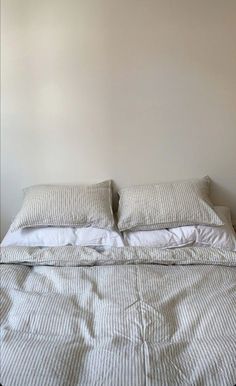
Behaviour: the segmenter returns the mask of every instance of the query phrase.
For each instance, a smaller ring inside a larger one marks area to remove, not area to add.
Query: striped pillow
[[[205,177],[201,179],[187,180],[183,181],[162,183],[150,185],[137,186],[121,189],[119,193],[120,199],[118,213],[118,228],[122,231],[131,229],[138,230],[151,230],[178,227],[188,225],[213,225],[218,226],[223,224],[221,220],[214,211],[213,206],[209,199],[210,181],[209,177]]]
[[[15,231],[23,228],[44,226],[82,227],[86,227],[90,226],[107,229],[114,228],[114,221],[112,209],[112,198],[111,181],[106,181],[99,184],[85,186],[79,185],[38,185],[27,188],[24,191],[25,195],[22,207],[11,226],[11,231]]]

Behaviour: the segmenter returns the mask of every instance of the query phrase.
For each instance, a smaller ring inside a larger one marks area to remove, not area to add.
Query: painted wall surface
[[[2,236],[19,209],[22,201],[22,188],[33,184],[62,182],[67,183],[94,182],[109,178],[113,178],[118,186],[210,175],[213,180],[213,199],[215,203],[229,205],[236,220],[236,0],[85,0],[2,0],[2,117],[1,150],[1,214]]]

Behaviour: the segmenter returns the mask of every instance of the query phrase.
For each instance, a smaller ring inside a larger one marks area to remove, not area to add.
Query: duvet
[[[87,248],[69,246],[54,248],[5,247],[1,251],[1,385],[6,386],[46,386],[105,385],[120,386],[159,385],[163,386],[190,385],[234,386],[236,381],[236,253],[209,248],[184,247],[180,249],[162,250],[154,248],[135,247],[115,248],[103,253]]]

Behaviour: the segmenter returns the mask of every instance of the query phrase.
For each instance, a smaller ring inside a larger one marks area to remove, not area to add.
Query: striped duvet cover
[[[100,252],[87,248],[69,247],[43,248],[6,247],[1,249],[1,386],[41,386],[110,385],[114,386],[165,385],[192,385],[233,386],[236,382],[236,253],[209,248],[190,247],[169,250],[127,247]]]

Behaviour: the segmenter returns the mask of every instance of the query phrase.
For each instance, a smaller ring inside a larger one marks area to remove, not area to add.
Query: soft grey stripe
[[[222,221],[215,212],[212,204],[209,198],[209,193],[210,181],[208,177],[200,179],[174,182],[135,186],[122,189],[119,193],[120,197],[118,212],[118,228],[123,231],[128,229],[143,230],[160,229],[177,227],[187,225],[223,225]]]
[[[114,221],[112,209],[112,200],[111,181],[106,181],[99,184],[86,186],[70,185],[41,185],[35,186],[25,189],[25,195],[23,205],[10,228],[13,231],[21,228],[45,226],[59,226],[82,227],[90,226],[110,229],[114,227]]]
[[[155,247],[132,247],[112,248],[100,251],[87,247],[71,246],[38,248],[36,247],[14,247],[2,247],[0,250],[1,255],[0,261],[3,263],[18,263],[30,265],[41,265],[74,266],[125,264],[206,264],[215,264],[232,266],[236,264],[236,252],[210,247],[187,247],[167,249],[162,249]]]
[[[208,257],[209,265],[161,265],[162,261],[156,258],[155,264],[121,264],[122,249],[112,250],[109,265],[109,251],[100,254],[85,248],[51,248],[51,256],[59,258],[60,266],[37,265],[36,256],[42,264],[42,258],[49,254],[49,249],[41,250],[19,248],[18,253],[32,260],[34,265],[1,264],[1,297],[2,301],[1,314],[1,382],[3,386],[45,385],[50,386],[79,385],[104,386],[175,385],[226,386],[235,384],[236,374],[236,317],[236,267],[215,265],[215,260],[230,264],[235,262],[235,253],[228,253],[210,248],[193,248],[190,255],[191,248],[168,252],[155,249],[156,256],[162,259],[168,255],[177,258],[191,256],[197,261]],[[94,254],[107,257],[106,265],[94,266],[63,266],[63,254],[72,261],[89,261]],[[137,261],[144,254],[144,260],[153,262],[154,249],[124,248],[123,255]],[[5,248],[3,252],[4,259],[12,253],[15,259],[17,255],[16,248]],[[119,264],[115,265],[115,254]]]

